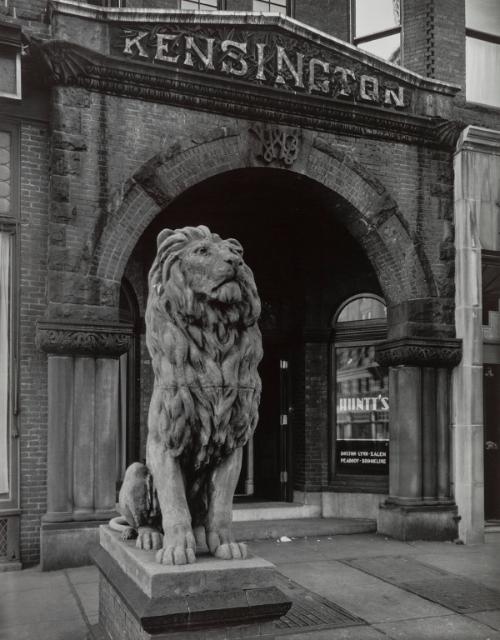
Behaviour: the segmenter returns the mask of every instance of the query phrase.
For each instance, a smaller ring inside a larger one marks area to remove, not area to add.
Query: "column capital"
[[[36,329],[36,343],[39,348],[49,354],[56,355],[88,356],[95,357],[117,357],[128,351],[133,333],[133,325],[124,323],[112,323],[84,322],[80,323],[51,321],[38,321]]]
[[[376,360],[380,366],[396,366],[401,365],[423,367],[439,367],[452,368],[459,364],[462,356],[461,340],[452,338],[422,338],[409,337],[384,341],[376,346]]]

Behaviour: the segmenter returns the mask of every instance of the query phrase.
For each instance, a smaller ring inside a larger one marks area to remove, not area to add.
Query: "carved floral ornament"
[[[48,322],[39,322],[37,326],[36,341],[38,348],[50,354],[59,355],[117,357],[128,351],[131,343],[132,327],[128,325],[94,324],[81,325],[64,323]]]
[[[388,340],[376,346],[376,359],[378,364],[382,366],[405,366],[453,368],[459,364],[462,357],[461,340],[455,339],[448,339],[444,340],[428,338],[407,338],[396,340]]]

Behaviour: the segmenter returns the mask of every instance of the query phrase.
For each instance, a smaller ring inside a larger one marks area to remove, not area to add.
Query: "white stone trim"
[[[455,203],[456,291],[455,295],[456,305],[455,315],[457,338],[463,339],[463,359],[453,372],[452,381],[452,486],[460,517],[459,536],[466,543],[482,542],[484,538],[484,475],[483,452],[483,370],[483,338],[481,296],[482,289],[481,266],[480,217],[481,202],[491,202],[492,193],[484,193],[484,183],[479,184],[474,176],[480,176],[483,166],[488,168],[488,157],[500,155],[500,131],[469,125],[462,133],[458,142],[454,162],[455,180],[454,197]]]

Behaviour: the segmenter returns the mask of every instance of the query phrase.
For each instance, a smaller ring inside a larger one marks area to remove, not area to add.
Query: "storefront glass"
[[[335,416],[334,427],[335,475],[383,476],[388,474],[389,449],[389,406],[388,369],[378,365],[375,359],[375,343],[385,336],[386,308],[381,299],[367,295],[354,298],[341,307],[334,326],[335,342],[332,354],[334,380],[332,406]]]

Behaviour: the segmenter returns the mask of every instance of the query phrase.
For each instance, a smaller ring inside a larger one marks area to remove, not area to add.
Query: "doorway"
[[[485,519],[489,521],[500,521],[500,423],[499,419],[500,413],[500,364],[484,364],[483,369],[484,426],[484,468],[485,490]]]

